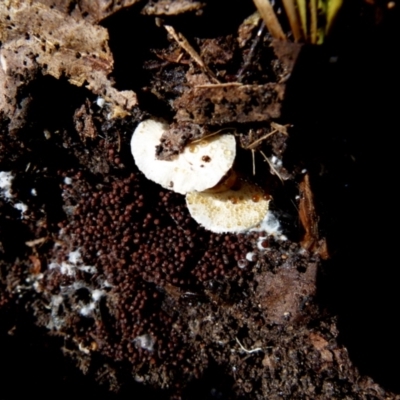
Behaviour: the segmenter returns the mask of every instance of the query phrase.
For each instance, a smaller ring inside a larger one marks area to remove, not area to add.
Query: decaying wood
[[[235,84],[223,85],[202,85],[196,86],[184,92],[184,94],[174,102],[174,108],[177,110],[176,119],[182,121],[190,121],[199,124],[213,124],[240,123],[262,121],[269,121],[280,117],[281,109],[281,101],[284,90],[284,85],[272,83],[268,83],[263,85],[239,85]]]
[[[304,177],[299,186],[300,195],[299,210],[299,218],[305,232],[301,244],[304,249],[319,254],[324,259],[330,258],[329,257],[327,246],[325,238],[320,238],[318,224],[318,216],[315,207],[313,194],[311,189],[309,176],[307,172]]]

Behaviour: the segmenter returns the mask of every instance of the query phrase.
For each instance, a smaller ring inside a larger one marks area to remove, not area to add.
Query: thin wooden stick
[[[217,131],[210,133],[198,139],[196,139],[194,140],[189,143],[190,145],[202,142],[202,141],[210,138],[222,132],[222,131],[231,130],[233,129],[229,127],[224,127],[226,128],[222,128]]]
[[[205,84],[195,85],[194,88],[210,88],[223,87],[242,86],[243,86],[243,84],[239,82],[226,82],[228,83]]]
[[[287,129],[292,126],[288,124],[284,125],[279,124],[274,122],[270,122],[272,123],[270,124],[273,129],[275,129],[281,133],[287,136],[288,136],[288,132]]]
[[[277,131],[279,130],[275,129],[274,130],[270,132],[258,139],[253,142],[248,146],[247,145],[246,149],[253,149],[262,141],[269,137],[275,133],[279,132]]]
[[[236,341],[239,345],[241,349],[242,350],[248,354],[251,354],[256,352],[263,351],[260,347],[249,350],[244,347],[241,343],[237,337],[236,336]]]
[[[253,149],[251,149],[252,157],[252,168],[253,176],[257,175],[256,174],[255,158],[255,150]]]
[[[254,141],[251,142],[248,146],[244,147],[246,150],[251,149],[255,149],[255,148],[258,144],[272,135],[278,132],[279,132],[287,136],[288,136],[288,134],[287,129],[288,125],[282,125],[272,122],[271,123],[272,131],[259,138]],[[249,139],[252,140],[252,137]],[[250,130],[251,134],[252,130]]]
[[[264,152],[260,150],[260,152],[264,158],[265,160],[269,165],[269,166],[271,169],[281,181],[283,183],[285,182],[279,173],[274,167],[272,163],[267,157]]]
[[[176,32],[174,28],[168,25],[164,25],[164,27],[167,31],[173,38],[177,42],[179,46],[187,52],[192,58],[210,77],[215,83],[220,83],[215,75],[210,69],[203,61],[200,56],[187,40],[181,33]]]

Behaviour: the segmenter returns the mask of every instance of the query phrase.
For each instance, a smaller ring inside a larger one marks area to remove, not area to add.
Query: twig
[[[222,128],[219,130],[206,135],[198,139],[196,139],[190,142],[189,144],[191,145],[197,143],[199,143],[204,140],[214,136],[218,134],[223,131],[233,129],[229,127],[225,127],[227,128]]]
[[[253,169],[252,173],[253,171],[253,176],[257,175],[256,174],[255,159],[255,150],[253,149],[251,149],[252,157],[252,165]]]
[[[269,0],[253,0],[253,1],[257,8],[266,26],[273,37],[277,39],[286,41],[286,37],[279,22],[277,17]]]
[[[168,55],[161,55],[156,53],[155,56],[161,60],[165,61],[164,62],[161,66],[162,67],[171,63],[174,63],[179,64],[181,61],[183,57],[184,53],[182,52],[180,52],[178,56],[175,58],[173,58]],[[146,68],[150,68],[150,69],[154,68],[158,68],[158,66],[155,66],[151,67],[147,66]],[[187,64],[189,63],[187,60],[186,62],[182,62],[182,64]]]
[[[271,162],[264,153],[264,152],[260,150],[260,152],[269,165],[271,169],[277,176],[280,179],[283,184],[284,182],[284,180],[283,179],[277,170],[276,170]]]
[[[238,338],[236,336],[236,341],[239,345],[242,350],[247,353],[250,354],[257,352],[262,351],[262,347],[261,349],[260,347],[249,350],[244,347],[240,342]]]
[[[48,237],[41,237],[43,238],[33,239],[35,240],[25,242],[26,245],[30,247],[34,247],[42,244],[48,240]]]
[[[246,150],[251,150],[252,154],[252,169],[253,175],[256,175],[255,158],[255,149],[258,144],[272,135],[278,132],[279,132],[287,136],[288,134],[287,129],[288,125],[282,125],[272,122],[271,121],[271,126],[273,130],[260,138],[252,142],[248,145],[242,147]],[[260,152],[264,157],[269,164],[271,168],[277,175],[281,180],[283,183],[283,179],[282,179],[279,174],[262,151],[260,149]],[[250,140],[252,140],[252,130],[250,130]]]
[[[287,136],[288,136],[287,128],[292,126],[288,124],[284,125],[279,124],[274,122],[270,122],[272,123],[270,124],[273,129],[275,129],[281,133]]]
[[[121,149],[121,136],[119,130],[118,133],[118,143],[117,152],[120,153]]]
[[[258,139],[253,142],[246,147],[246,149],[253,149],[262,141],[269,137],[275,133],[279,132],[277,131],[279,130],[275,129],[274,130],[265,135]]]
[[[260,142],[266,139],[276,133],[279,132],[287,136],[288,136],[288,134],[287,129],[288,125],[282,125],[272,122],[271,121],[271,126],[273,130],[260,138],[256,139],[255,141],[250,143],[248,146],[244,147],[246,150],[250,149],[254,149]]]
[[[173,38],[177,42],[179,46],[187,52],[192,58],[210,77],[215,83],[220,83],[215,75],[210,69],[203,61],[200,56],[187,40],[181,33],[176,32],[174,28],[168,25],[163,25],[167,31]]]
[[[244,86],[239,82],[229,82],[227,83],[206,84],[196,85],[195,84],[194,88],[212,88],[223,87],[240,86]]]
[[[251,149],[251,145],[249,145],[246,149],[250,148],[252,156],[252,168],[253,176],[257,175],[256,174],[255,156],[255,151],[252,147]],[[252,137],[253,129],[250,129],[249,133],[250,139],[251,141],[252,139]]]

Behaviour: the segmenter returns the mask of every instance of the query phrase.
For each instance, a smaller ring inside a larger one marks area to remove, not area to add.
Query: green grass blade
[[[338,13],[343,3],[343,0],[329,0],[327,6],[327,13],[326,11],[327,17],[326,27],[325,31],[328,35],[330,31]]]

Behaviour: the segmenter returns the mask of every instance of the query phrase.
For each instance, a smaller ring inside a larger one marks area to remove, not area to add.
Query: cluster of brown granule
[[[192,371],[190,357],[180,343],[180,328],[184,329],[178,313],[167,302],[201,296],[209,282],[228,277],[240,277],[247,272],[246,266],[251,263],[245,257],[251,248],[249,238],[258,238],[258,233],[250,235],[219,235],[207,232],[193,221],[187,211],[183,196],[166,191],[146,180],[138,173],[122,179],[100,184],[91,184],[78,173],[73,176],[65,177],[63,188],[64,208],[68,217],[60,226],[60,233],[48,262],[49,266],[40,285],[48,297],[51,311],[49,326],[57,330],[74,330],[69,333],[79,341],[78,346],[85,352],[98,351],[114,360],[127,360],[137,366],[169,362],[174,366],[183,359],[188,363],[181,371]]]

